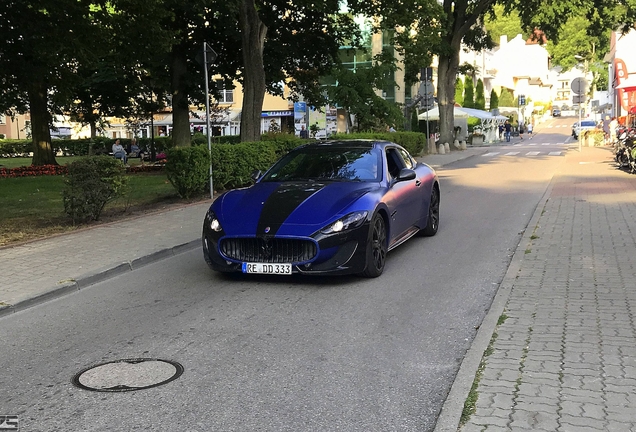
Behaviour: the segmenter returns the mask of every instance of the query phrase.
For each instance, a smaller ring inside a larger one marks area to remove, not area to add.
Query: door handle
[[[417,180],[415,181],[416,187],[419,187],[421,185],[421,181],[419,180]]]

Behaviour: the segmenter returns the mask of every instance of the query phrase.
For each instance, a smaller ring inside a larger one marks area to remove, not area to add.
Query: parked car
[[[579,134],[583,131],[588,130],[593,130],[597,128],[597,123],[593,120],[582,120],[581,122],[581,126],[579,126],[579,122],[574,123],[572,127],[572,136],[576,139],[578,139]]]
[[[263,175],[256,173],[254,186],[225,192],[214,201],[204,219],[202,240],[204,257],[209,266],[215,271],[289,275],[293,273],[321,275],[330,274],[360,274],[367,277],[377,277],[383,273],[387,253],[415,235],[433,236],[438,232],[440,193],[438,177],[432,167],[414,160],[404,148],[392,142],[363,140],[317,142],[298,147],[283,157]]]
[[[556,108],[552,110],[552,115],[553,117],[557,117],[561,116],[561,110],[557,108]]]

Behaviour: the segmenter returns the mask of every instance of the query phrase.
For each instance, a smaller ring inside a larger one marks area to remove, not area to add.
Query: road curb
[[[514,282],[523,262],[526,248],[532,241],[531,237],[554,187],[555,176],[553,175],[542,197],[538,203],[524,231],[514,252],[507,270],[502,280],[488,312],[481,324],[477,333],[461,364],[458,372],[443,405],[437,420],[434,432],[457,432],[464,405],[472,386],[479,365],[496,329],[499,318],[502,314],[508,301]]]
[[[6,304],[0,305],[0,318],[58,298],[91,286],[127,272],[136,270],[145,266],[162,260],[194,249],[200,246],[200,239],[196,239],[186,243],[156,251],[133,260],[105,267],[101,269],[82,275],[75,279],[56,285],[45,292],[34,297],[25,299],[14,304]]]

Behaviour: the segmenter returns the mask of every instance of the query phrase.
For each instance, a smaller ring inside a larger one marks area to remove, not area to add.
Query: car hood
[[[221,224],[226,235],[255,235],[259,234],[280,235],[310,235],[327,224],[348,213],[351,205],[370,191],[379,187],[378,183],[353,182],[262,182],[248,188],[230,191],[215,201],[212,207]]]

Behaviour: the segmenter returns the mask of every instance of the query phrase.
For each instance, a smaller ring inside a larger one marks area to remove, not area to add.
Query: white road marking
[[[505,154],[507,156],[511,156],[519,154],[521,152],[509,152]]]
[[[540,152],[538,151],[534,151],[526,153],[527,156],[536,156],[540,154]]]
[[[562,152],[558,151],[554,151],[556,152],[549,152],[549,155],[553,156],[557,156],[561,155]]]
[[[541,143],[542,146],[546,146],[550,145],[550,143]]]
[[[491,157],[499,154],[501,152],[491,152],[487,153],[481,156],[486,157]]]

